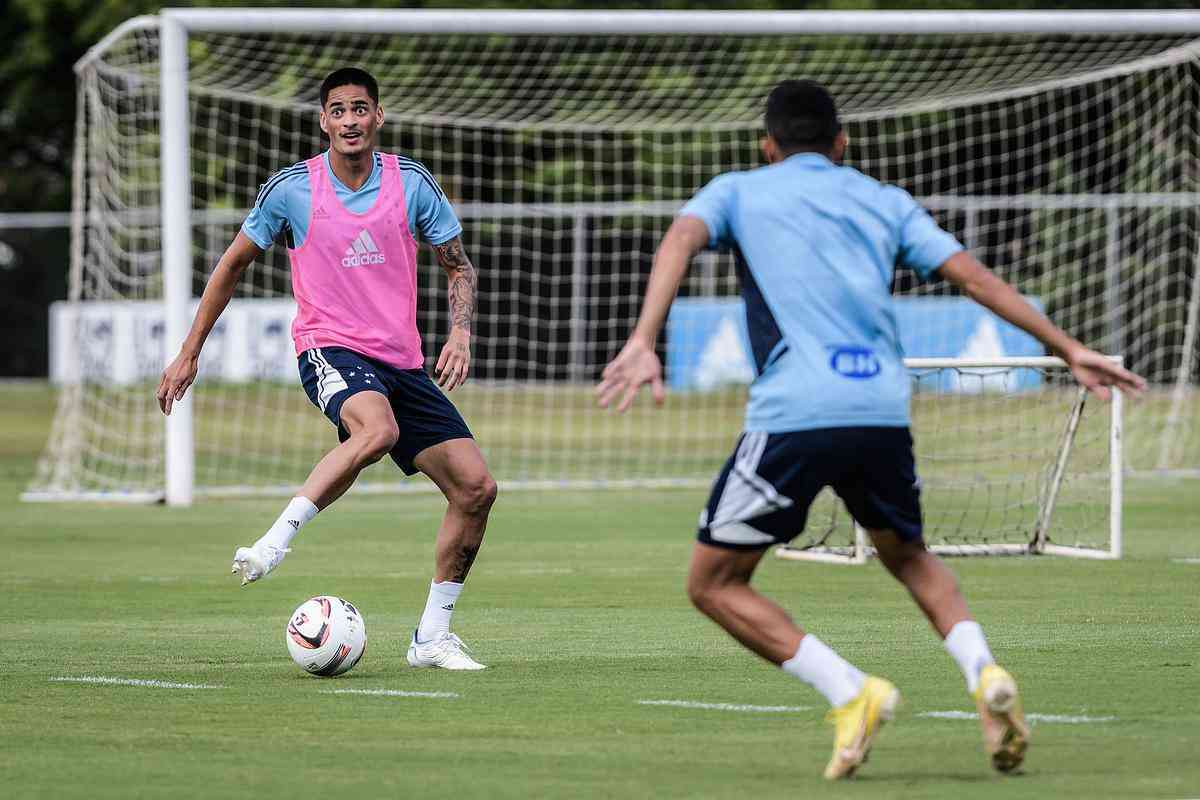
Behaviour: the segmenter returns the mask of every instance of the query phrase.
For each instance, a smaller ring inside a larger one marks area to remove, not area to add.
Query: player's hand
[[[164,414],[169,415],[174,402],[181,400],[190,386],[194,382],[198,369],[198,356],[189,355],[181,352],[167,367],[162,374],[156,394],[160,408]]]
[[[662,377],[662,364],[654,349],[642,340],[631,338],[616,357],[603,370],[601,383],[594,390],[601,408],[607,408],[619,396],[618,412],[624,412],[630,408],[640,388],[647,383],[651,384],[652,394],[656,405],[662,405],[665,399],[665,390]]]
[[[466,382],[470,364],[470,333],[459,327],[453,327],[449,339],[440,354],[435,370],[438,385],[443,387],[448,393]]]
[[[1110,387],[1115,386],[1125,392],[1138,395],[1146,389],[1146,381],[1141,377],[1127,370],[1100,354],[1085,347],[1080,347],[1064,357],[1078,383],[1103,400],[1108,400],[1111,396]]]

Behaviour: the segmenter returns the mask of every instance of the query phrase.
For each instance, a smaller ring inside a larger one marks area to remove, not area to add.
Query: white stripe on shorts
[[[765,432],[750,432],[745,434],[734,456],[734,464],[728,476],[709,527],[709,535],[714,540],[737,544],[753,544],[773,541],[771,537],[740,523],[793,505],[792,499],[779,494],[770,482],[756,473],[770,435]]]
[[[307,351],[310,361],[316,370],[318,385],[318,403],[323,413],[326,409],[327,405],[332,396],[349,387],[341,373],[330,364],[319,348],[314,348]]]
[[[313,369],[316,377],[318,398],[319,398],[321,389],[323,385],[323,376],[320,364],[314,356],[313,349],[308,349],[304,354]]]
[[[716,527],[709,526],[709,535],[712,540],[730,544],[753,545],[769,545],[776,540],[772,535],[758,530],[743,522],[728,522]]]

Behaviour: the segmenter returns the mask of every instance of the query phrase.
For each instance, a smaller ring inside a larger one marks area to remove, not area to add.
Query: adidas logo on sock
[[[386,263],[386,257],[382,254],[367,230],[363,229],[353,240],[351,246],[345,250],[345,256],[341,262],[344,267],[354,267],[362,265],[379,264]]]
[[[453,611],[455,607],[454,603],[450,603],[441,607],[442,610]]]
[[[292,526],[297,531],[300,526],[300,522],[297,520],[292,520],[287,520],[288,524]]]

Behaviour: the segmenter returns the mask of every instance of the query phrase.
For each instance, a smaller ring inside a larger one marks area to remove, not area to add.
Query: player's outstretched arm
[[[1036,337],[1051,351],[1065,360],[1077,381],[1100,398],[1107,400],[1111,394],[1108,387],[1115,386],[1126,392],[1139,393],[1146,388],[1144,379],[1089,349],[1067,334],[1022,298],[1018,292],[969,253],[959,251],[940,266],[939,271],[942,277],[959,288],[967,295],[999,316]]]
[[[162,373],[156,394],[162,413],[169,415],[174,402],[182,399],[195,378],[198,368],[198,359],[204,343],[213,326],[229,302],[245,269],[264,251],[243,233],[239,232],[218,262],[205,288],[193,323],[179,353]]]
[[[471,355],[470,348],[472,326],[476,308],[477,286],[477,271],[465,253],[460,237],[455,237],[434,247],[439,263],[446,272],[449,279],[448,294],[451,324],[448,341],[441,351],[435,370],[438,384],[448,392],[465,383],[469,371]]]
[[[640,316],[634,331],[617,357],[606,366],[596,390],[599,406],[606,408],[619,396],[618,411],[623,413],[631,406],[640,388],[650,383],[655,404],[661,405],[665,398],[661,362],[655,351],[655,344],[691,258],[707,244],[709,237],[708,227],[699,217],[684,215],[675,219],[656,252]]]

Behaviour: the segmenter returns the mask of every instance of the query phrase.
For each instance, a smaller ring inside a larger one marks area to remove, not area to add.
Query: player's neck
[[[782,161],[796,155],[819,155],[831,161],[836,161],[834,154],[828,151],[816,149],[810,149],[800,148],[802,149],[784,150],[778,152],[778,161]]]
[[[344,155],[331,148],[328,152],[329,164],[334,174],[342,184],[351,190],[356,191],[364,185],[371,175],[374,165],[374,149],[366,150],[361,153],[352,155]]]

